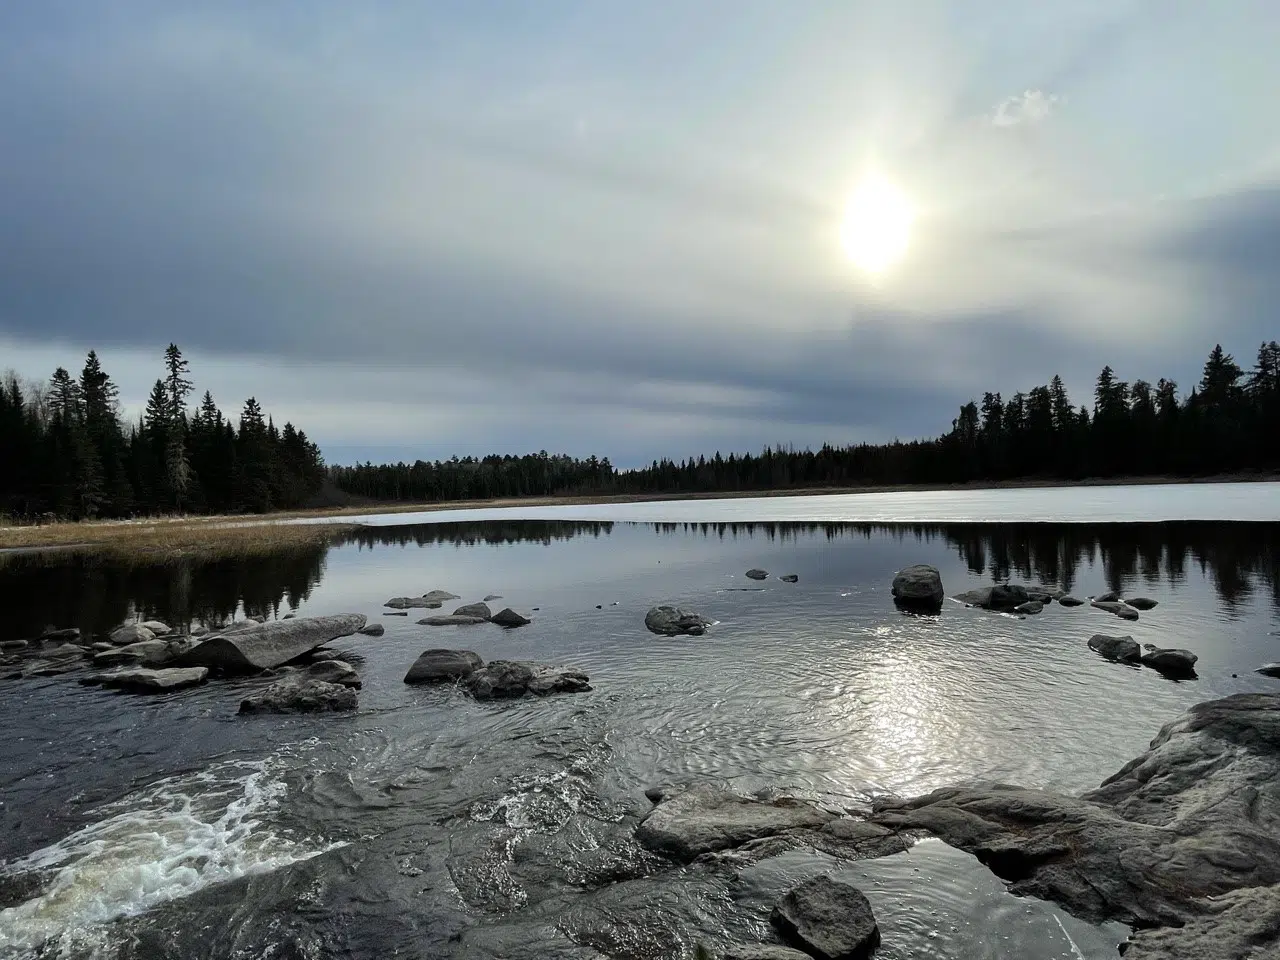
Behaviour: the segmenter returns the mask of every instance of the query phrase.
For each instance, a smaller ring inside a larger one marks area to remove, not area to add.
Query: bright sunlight
[[[847,255],[856,266],[869,273],[879,273],[901,259],[908,247],[913,219],[913,211],[906,195],[890,182],[878,177],[872,177],[863,181],[849,202],[842,230],[843,242]]]

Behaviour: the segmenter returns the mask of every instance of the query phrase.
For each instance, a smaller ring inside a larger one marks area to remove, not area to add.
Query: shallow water
[[[1280,656],[1280,524],[675,524],[512,521],[366,528],[334,547],[214,565],[112,568],[67,557],[6,559],[0,585],[10,602],[0,640],[35,633],[47,622],[103,631],[135,610],[170,621],[361,611],[387,627],[384,638],[348,638],[332,646],[357,653],[364,686],[355,717],[235,717],[238,700],[262,680],[221,682],[178,694],[141,698],[77,686],[74,675],[0,682],[0,862],[0,954],[124,957],[680,957],[730,939],[768,939],[768,910],[790,883],[826,869],[846,875],[866,891],[883,925],[882,957],[1111,957],[1125,930],[1086,926],[1048,904],[1017,899],[972,859],[935,842],[880,861],[845,864],[800,851],[733,872],[670,865],[638,851],[630,837],[648,785],[717,777],[749,790],[770,786],[855,809],[879,793],[915,794],[964,778],[987,778],[1073,791],[1089,789],[1143,749],[1160,726],[1194,703],[1236,691],[1276,688],[1252,669]],[[911,561],[937,564],[950,594],[997,579],[1060,585],[1081,597],[1114,588],[1161,601],[1132,625],[1086,606],[1018,620],[948,603],[939,617],[901,616],[886,590],[893,571]],[[432,646],[467,646],[488,659],[508,657],[579,666],[593,677],[591,694],[483,705],[453,690],[406,688],[401,678],[419,651]],[[529,627],[430,628],[383,613],[382,600],[436,588],[534,613]],[[1097,631],[1196,651],[1200,677],[1184,684],[1096,658],[1084,643]],[[643,630],[644,610],[661,601],[690,606],[719,621],[703,639],[661,639]],[[754,565],[776,574],[760,584],[741,575]]]

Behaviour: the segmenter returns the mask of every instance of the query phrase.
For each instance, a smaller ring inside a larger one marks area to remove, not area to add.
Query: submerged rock
[[[1158,601],[1144,597],[1130,598],[1125,601],[1129,606],[1140,611],[1147,611],[1152,609],[1158,605]]]
[[[1101,609],[1123,619],[1134,621],[1139,620],[1139,615],[1138,611],[1121,602],[1111,601],[1094,600],[1091,605],[1096,608]]]
[[[491,622],[507,628],[514,628],[530,624],[531,620],[516,612],[510,608],[505,608],[491,617]]]
[[[88,685],[95,685],[132,692],[167,692],[201,684],[206,681],[209,671],[204,667],[154,669],[146,668],[127,669],[97,675],[80,681]]]
[[[488,622],[486,617],[458,615],[431,616],[416,622],[420,625],[433,626],[468,625],[476,625]]]
[[[924,564],[916,564],[904,568],[896,573],[892,583],[892,595],[899,606],[908,609],[927,611],[939,611],[945,596],[939,571],[935,567]]]
[[[368,624],[357,631],[358,634],[373,637],[383,636],[385,633],[385,627],[380,623]]]
[[[1089,647],[1107,659],[1120,662],[1133,663],[1139,662],[1142,653],[1141,646],[1130,636],[1093,635],[1088,642]]]
[[[139,623],[128,623],[118,627],[110,633],[108,639],[114,646],[124,646],[155,639],[155,634],[150,630]]]
[[[360,614],[342,614],[331,616],[295,619],[264,624],[255,624],[204,639],[175,662],[182,666],[205,666],[224,673],[251,673],[280,666],[332,640],[352,635],[365,626],[366,618]]]
[[[430,684],[452,682],[468,677],[483,665],[483,661],[478,654],[468,650],[430,649],[423,652],[410,668],[404,679],[405,684]]]
[[[775,907],[771,915],[771,922],[783,938],[799,945],[810,954],[822,960],[863,960],[872,954],[880,942],[880,934],[869,901],[857,888],[828,876],[817,876],[790,890]]]
[[[798,575],[794,574],[785,574],[779,578],[782,582],[793,583],[798,582]]]
[[[752,568],[745,573],[746,577],[753,580],[760,581],[767,579],[769,575],[767,571],[757,568]]]
[[[647,613],[645,619],[645,626],[652,633],[669,636],[684,635],[700,636],[714,622],[696,613],[671,606],[664,605],[651,608]]]
[[[1140,659],[1143,664],[1157,670],[1165,676],[1176,679],[1191,679],[1196,677],[1194,666],[1198,659],[1197,655],[1183,649],[1166,649],[1149,647]]]
[[[1023,615],[1036,615],[1042,612],[1044,608],[1044,601],[1032,599],[1020,605],[1014,609],[1014,612]]]
[[[489,620],[492,616],[492,611],[486,603],[481,602],[463,605],[453,611],[453,616],[458,617],[464,617],[477,618],[483,621]]]

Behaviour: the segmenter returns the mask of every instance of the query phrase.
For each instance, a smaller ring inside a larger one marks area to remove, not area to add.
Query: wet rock
[[[812,956],[825,960],[863,960],[872,954],[880,942],[880,935],[869,901],[857,888],[828,876],[817,876],[789,891],[775,907],[771,914],[771,922],[783,938],[800,946]]]
[[[533,666],[533,675],[528,688],[530,693],[540,696],[562,693],[588,692],[592,690],[588,676],[581,671],[564,668],[544,666]]]
[[[892,581],[892,595],[899,606],[908,609],[926,611],[935,611],[940,610],[945,595],[940,575],[935,567],[923,564],[916,564],[899,570]]]
[[[487,621],[492,617],[492,611],[485,602],[462,605],[453,611],[453,616],[478,618]]]
[[[586,675],[580,671],[535,665],[526,662],[497,660],[480,667],[466,679],[468,691],[478,700],[519,698],[529,693],[542,696],[558,693],[585,692],[591,689]]]
[[[368,624],[357,631],[358,634],[373,637],[383,636],[385,633],[385,627],[380,623]]]
[[[208,633],[208,629],[202,625],[193,625],[189,631],[189,635],[193,637],[203,636]]]
[[[1092,598],[1095,604],[1104,603],[1112,603],[1123,602],[1123,599],[1119,593],[1115,591],[1109,591]]]
[[[1194,668],[1198,658],[1195,654],[1183,649],[1166,649],[1150,647],[1141,657],[1141,662],[1168,677],[1190,679],[1196,676]]]
[[[142,621],[141,626],[151,631],[156,637],[160,637],[169,634],[173,632],[171,627],[162,621],[154,620]]]
[[[1036,615],[1042,612],[1044,608],[1044,601],[1033,599],[1014,608],[1014,612],[1023,615]]]
[[[423,652],[410,668],[404,679],[405,684],[430,684],[452,682],[468,677],[483,665],[483,661],[479,655],[470,650],[430,649]]]
[[[1145,597],[1129,598],[1125,602],[1130,606],[1140,611],[1147,611],[1152,609],[1158,605],[1158,601]]]
[[[423,599],[439,603],[451,600],[459,599],[459,596],[450,592],[442,590],[432,590],[423,595]]]
[[[926,830],[971,853],[1011,884],[1011,893],[1054,901],[1088,921],[1117,920],[1139,926],[1176,926],[1221,923],[1227,893],[1280,885],[1280,694],[1239,694],[1198,705],[1162,729],[1147,751],[1081,798],[999,784],[946,788],[910,801],[878,801],[872,819],[890,828]],[[1254,944],[1255,950],[1280,948],[1276,929]]]
[[[111,632],[108,639],[114,646],[123,646],[155,639],[155,635],[152,631],[138,623],[128,623],[118,627]]]
[[[1141,659],[1142,650],[1138,643],[1130,636],[1093,635],[1088,642],[1089,647],[1107,659],[1120,662],[1136,663]]]
[[[1256,672],[1262,675],[1274,678],[1280,678],[1280,663],[1269,663],[1257,669]]]
[[[978,588],[956,595],[954,599],[973,607],[1001,612],[1012,612],[1024,604],[1031,602],[1032,598],[1027,589],[1018,585],[999,584],[988,587]]]
[[[779,578],[782,582],[793,583],[798,582],[798,575],[794,574],[787,574],[783,575]]]
[[[405,610],[418,608],[429,609],[439,609],[442,605],[442,601],[437,599],[430,599],[426,597],[394,597],[383,603],[385,607],[400,610]]]
[[[645,619],[645,626],[652,633],[669,636],[684,635],[701,636],[713,621],[696,613],[671,606],[664,605],[651,608],[647,613]]]
[[[93,659],[94,667],[110,667],[124,665],[135,665],[147,667],[154,667],[166,664],[192,649],[194,642],[184,638],[167,639],[157,638],[121,647],[110,647],[105,651],[96,653]]]
[[[750,579],[758,581],[762,581],[768,578],[769,574],[764,570],[757,568],[752,568],[745,573],[745,576]]]
[[[507,628],[514,628],[529,624],[531,620],[514,611],[512,608],[505,608],[492,616],[491,622]]]
[[[239,714],[338,712],[354,710],[359,706],[357,692],[351,687],[298,676],[289,676],[272,684],[263,691],[241,700]]]
[[[352,635],[365,626],[366,618],[363,614],[341,614],[329,616],[305,618],[262,624],[253,624],[231,632],[203,639],[175,662],[182,666],[208,666],[211,670],[227,673],[251,673],[280,666],[332,640]]]
[[[1094,600],[1091,605],[1096,608],[1100,609],[1113,614],[1122,619],[1134,621],[1139,620],[1139,612],[1133,608],[1121,602]]]
[[[487,603],[498,599],[502,599],[501,595],[488,594],[482,600]]]
[[[716,957],[720,960],[813,960],[810,955],[785,946],[769,944],[733,944],[726,947],[718,953],[709,953],[709,956]]]
[[[701,784],[664,799],[636,826],[636,840],[648,849],[680,861],[690,861],[703,854],[738,847],[748,842],[802,828],[816,829],[835,819],[834,815],[805,802],[790,798],[765,800],[744,797],[716,784]]]
[[[25,650],[29,645],[28,641],[24,639],[6,641],[0,643],[0,650],[8,651]]]
[[[1274,960],[1280,939],[1280,886],[1250,888],[1231,892],[1206,905],[1206,915],[1193,919],[1180,928],[1160,928],[1136,931],[1120,948],[1125,960],[1257,960]]]
[[[39,643],[78,643],[81,638],[81,632],[79,628],[71,627],[58,629],[48,628],[39,635],[37,639]]]
[[[1064,595],[1058,599],[1058,605],[1069,608],[1082,606],[1084,601],[1069,595]]]
[[[311,680],[340,685],[358,689],[362,688],[362,682],[356,670],[351,664],[339,659],[326,659],[302,668],[297,668],[297,677],[303,680]]]
[[[476,625],[488,622],[487,618],[475,616],[465,616],[456,614],[430,617],[417,621],[419,625],[433,626],[468,625]]]
[[[283,615],[282,619],[294,619],[297,615],[294,613],[288,613]]]
[[[62,644],[55,647],[44,648],[38,652],[40,657],[47,660],[74,660],[93,654],[91,649],[74,644]]]
[[[204,683],[210,671],[205,667],[171,668],[155,669],[140,667],[101,674],[86,679],[95,685],[132,692],[167,692],[186,688]]]
[[[1035,602],[1039,603],[1043,606],[1052,602],[1054,598],[1053,593],[1047,590],[1039,588],[1027,588],[1029,598],[1028,602]]]
[[[408,617],[408,612],[403,610],[401,611],[384,611],[382,616],[391,616]]]

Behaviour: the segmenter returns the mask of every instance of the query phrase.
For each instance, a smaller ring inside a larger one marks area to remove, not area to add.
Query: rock
[[[747,571],[745,575],[747,578],[758,581],[762,581],[768,578],[769,574],[764,570],[758,568],[754,568]]]
[[[1257,669],[1255,672],[1273,678],[1280,678],[1280,663],[1269,663]]]
[[[124,646],[136,643],[155,639],[155,635],[152,631],[138,623],[127,623],[112,631],[108,639],[114,646]]]
[[[587,675],[578,671],[559,668],[540,666],[524,662],[499,660],[491,662],[477,670],[466,679],[467,688],[475,698],[481,700],[518,698],[527,693],[544,696],[556,693],[586,692],[591,690]]]
[[[91,649],[96,653],[102,652],[115,649],[113,645],[104,641],[99,641],[92,644]]]
[[[453,616],[458,617],[462,617],[479,618],[480,620],[487,621],[492,617],[492,612],[486,603],[481,602],[477,603],[467,604],[459,607],[453,611]]]
[[[188,632],[191,637],[203,636],[208,633],[208,629],[202,625],[193,625]]]
[[[385,627],[380,623],[368,624],[357,631],[358,634],[373,637],[383,636],[385,633]]]
[[[645,626],[652,633],[669,636],[684,635],[701,636],[710,625],[714,622],[696,613],[672,606],[664,605],[651,608],[647,613],[645,619]]]
[[[901,607],[925,611],[940,611],[945,594],[939,572],[935,567],[923,564],[916,564],[899,570],[892,581],[892,593],[896,603]]]
[[[1280,886],[1250,888],[1231,892],[1206,905],[1206,915],[1192,920],[1180,928],[1160,928],[1136,931],[1119,949],[1126,960],[1247,960],[1274,960],[1280,924]]]
[[[1083,605],[1084,601],[1069,595],[1064,595],[1058,599],[1059,605],[1065,607],[1078,607]]]
[[[96,653],[93,659],[94,667],[109,667],[130,664],[147,667],[155,667],[168,663],[193,648],[193,642],[182,638],[172,640],[156,637],[158,638],[120,647],[110,647],[105,651]]]
[[[1102,603],[1110,603],[1123,602],[1123,599],[1119,593],[1115,591],[1110,591],[1092,598],[1095,604]]]
[[[667,786],[655,786],[644,789],[644,793],[645,797],[650,800],[651,803],[656,804],[660,803],[672,792],[672,788]]]
[[[298,676],[305,680],[311,680],[340,685],[358,689],[362,688],[362,683],[356,669],[350,664],[344,661],[336,659],[327,659],[298,669]]]
[[[1137,597],[1125,601],[1128,606],[1140,611],[1147,611],[1152,609],[1158,605],[1158,601],[1144,597]]]
[[[783,575],[779,578],[782,582],[793,583],[798,582],[798,575],[794,574],[787,574]]]
[[[1044,610],[1045,601],[1032,599],[1016,607],[1013,612],[1024,615],[1035,615],[1040,613]]]
[[[251,625],[238,630],[204,639],[175,662],[182,666],[204,666],[226,673],[251,673],[280,666],[332,640],[353,634],[366,625],[366,617],[360,614],[342,614],[331,616],[306,618]]]
[[[131,692],[167,692],[201,684],[205,682],[210,671],[204,667],[172,668],[155,669],[140,667],[133,669],[126,669],[98,675],[92,678],[97,684],[107,688],[124,690]]]
[[[827,876],[817,876],[789,891],[771,912],[771,922],[783,938],[800,946],[811,955],[822,960],[862,960],[872,954],[880,942],[880,935],[869,901],[857,888]]]
[[[451,682],[467,678],[483,665],[483,661],[477,653],[467,650],[430,649],[423,652],[410,668],[404,679],[405,684],[427,684]]]
[[[405,610],[413,608],[436,609],[442,607],[442,601],[437,599],[431,599],[424,597],[394,597],[384,603],[384,607],[400,610]]]
[[[583,672],[571,669],[543,666],[533,666],[533,675],[528,688],[529,692],[535,695],[544,696],[556,693],[565,693],[588,692],[592,690],[588,676]]]
[[[1192,927],[1202,936],[1206,925],[1221,924],[1227,936],[1236,933],[1223,917],[1230,905],[1256,902],[1248,891],[1271,898],[1280,879],[1280,694],[1240,694],[1197,705],[1161,730],[1147,751],[1081,798],[999,784],[945,788],[912,801],[877,801],[872,820],[894,829],[923,829],[972,854],[1010,883],[1011,894],[1051,900],[1091,923],[1116,920],[1138,926]],[[1280,925],[1252,943],[1256,956],[1273,956],[1280,947]],[[1238,914],[1242,924],[1258,917],[1243,907]],[[1151,934],[1135,934],[1135,946]],[[1200,956],[1193,952],[1166,956]]]
[[[502,599],[501,595],[497,595],[489,594],[484,597],[483,601],[487,603],[498,599]]]
[[[1191,679],[1196,677],[1194,667],[1198,659],[1195,654],[1183,649],[1168,649],[1154,648],[1141,655],[1141,662],[1168,677]]]
[[[423,599],[438,603],[442,603],[450,600],[459,599],[459,596],[443,590],[433,590],[423,595]]]
[[[1032,601],[1031,595],[1024,587],[1016,585],[998,584],[990,587],[978,588],[956,595],[955,599],[970,606],[1001,612],[1013,612],[1019,607]]]
[[[81,638],[81,632],[79,628],[71,627],[59,629],[48,628],[39,635],[37,639],[39,643],[78,643]]]
[[[28,641],[23,639],[0,642],[0,650],[4,650],[8,651],[15,650],[22,650],[28,647]]]
[[[1118,636],[1094,635],[1088,642],[1089,647],[1107,659],[1120,662],[1136,663],[1140,660],[1142,652],[1137,642],[1130,636]]]
[[[802,828],[815,829],[834,819],[833,815],[805,802],[789,798],[766,800],[743,797],[715,784],[701,784],[666,798],[643,818],[636,829],[636,840],[648,849],[680,861],[688,862],[703,854],[738,847],[748,842]]]
[[[290,676],[273,683],[262,692],[246,698],[241,702],[239,709],[240,714],[334,712],[355,710],[359,704],[356,690],[348,686],[300,677]]]
[[[163,622],[156,620],[148,620],[141,623],[142,627],[150,630],[155,636],[159,637],[168,634],[172,632],[172,628]]]
[[[417,621],[418,625],[435,626],[464,625],[476,625],[488,622],[486,618],[473,616],[445,615],[430,617]]]
[[[1123,619],[1135,621],[1139,619],[1139,615],[1138,611],[1121,602],[1109,601],[1102,601],[1094,600],[1091,605],[1094,607],[1104,610],[1117,616]]]
[[[507,628],[514,628],[529,624],[531,620],[519,614],[510,608],[505,608],[491,617],[491,622]]]
[[[730,944],[718,953],[708,954],[723,960],[812,960],[811,955],[784,946],[768,944]]]
[[[282,619],[294,619],[296,616],[296,614],[291,612],[283,615]]]
[[[1054,598],[1052,593],[1046,590],[1039,588],[1028,588],[1027,592],[1029,598],[1028,602],[1039,602],[1042,606],[1051,603]]]
[[[391,616],[406,617],[409,615],[407,611],[402,610],[400,611],[384,611],[382,616]]]
[[[55,647],[39,650],[39,656],[45,659],[77,659],[93,653],[90,649],[73,644],[62,644]]]

